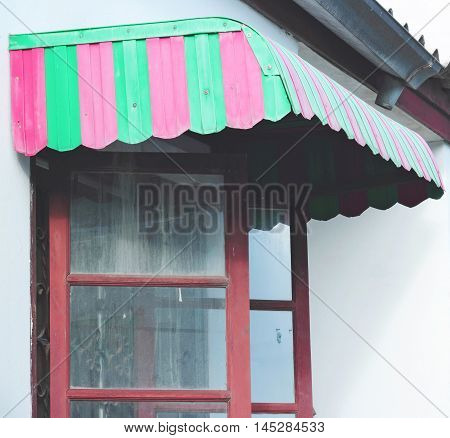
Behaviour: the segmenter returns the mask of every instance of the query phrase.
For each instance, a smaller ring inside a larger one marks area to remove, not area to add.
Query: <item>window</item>
[[[210,233],[188,225],[199,218],[199,207],[185,199],[179,201],[172,199],[173,187],[205,183],[215,186],[242,178],[240,171],[232,171],[230,164],[231,157],[176,157],[179,168],[157,154],[89,154],[89,160],[82,159],[85,154],[73,154],[68,162],[61,159],[54,174],[50,202],[51,334],[51,416],[133,417],[150,416],[202,417],[245,416],[250,415],[249,339],[247,331],[249,310],[247,272],[241,260],[246,259],[246,236],[231,222],[236,219],[228,214],[222,199],[216,200],[217,208],[208,212],[208,217],[215,225]],[[188,227],[188,233],[172,233],[170,227]],[[230,278],[241,276],[241,281],[231,283]],[[161,203],[157,211],[153,208],[156,201]],[[160,228],[152,230],[156,222]]]
[[[202,288],[86,286],[72,286],[70,292],[70,342],[71,358],[70,387],[109,388],[199,389],[226,390],[226,341],[225,288]]]
[[[309,338],[306,343],[304,336],[308,339],[309,331],[307,276],[306,239],[299,232],[292,233],[289,225],[289,217],[295,213],[285,209],[254,208],[250,216],[259,229],[252,228],[249,232],[249,266],[251,356],[251,395],[253,416],[311,416],[312,401],[309,391],[310,366],[309,361]]]
[[[49,215],[50,241],[50,319],[51,329],[50,370],[50,412],[52,417],[118,417],[205,418],[297,415],[310,416],[309,349],[309,320],[299,322],[299,317],[307,308],[305,289],[290,273],[290,265],[303,242],[291,236],[289,226],[282,224],[281,215],[290,213],[259,210],[250,214],[267,214],[278,223],[268,231],[243,229],[247,212],[237,197],[220,196],[214,199],[215,209],[206,209],[185,197],[173,197],[178,187],[219,186],[245,182],[244,158],[231,155],[177,155],[174,163],[159,154],[121,153],[95,153],[83,151],[57,158],[52,166]],[[304,365],[298,359],[305,350],[307,359]],[[270,249],[269,254],[261,249],[261,243]]]

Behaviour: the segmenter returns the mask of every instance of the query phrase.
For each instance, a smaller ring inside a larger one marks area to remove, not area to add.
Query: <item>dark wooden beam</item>
[[[397,106],[406,112],[439,135],[444,139],[448,141],[450,140],[450,117],[441,111],[434,105],[427,100],[424,99],[422,95],[408,88],[405,88],[398,101]],[[442,95],[448,94],[443,90],[441,90]]]

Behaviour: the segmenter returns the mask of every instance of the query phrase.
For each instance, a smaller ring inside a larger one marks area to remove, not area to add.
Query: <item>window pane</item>
[[[252,418],[295,418],[295,414],[291,413],[276,413],[278,414],[270,413],[253,413],[252,416]]]
[[[71,272],[176,275],[223,275],[225,271],[223,201],[217,192],[199,191],[198,182],[202,186],[216,187],[223,183],[223,176],[213,175],[155,174],[147,173],[82,172],[73,174],[72,181],[71,216]],[[198,184],[194,191],[192,179]],[[202,202],[210,202],[206,207]],[[203,195],[199,201],[199,192]]]
[[[255,209],[250,212],[254,228],[249,231],[249,260],[250,294],[250,299],[277,300],[292,300],[291,266],[290,226],[285,224],[287,216],[287,212],[283,210],[269,210]]]
[[[71,288],[71,337],[71,387],[111,388],[213,389],[226,389],[225,289],[199,288],[168,288],[94,287],[76,286]]]
[[[91,401],[80,401],[71,401],[71,417],[74,418],[226,418],[227,414],[227,407],[226,403],[222,403],[166,402],[133,402]]]
[[[271,403],[294,402],[294,374],[292,313],[288,311],[251,311],[250,325],[251,347],[251,386],[252,402],[264,402]]]

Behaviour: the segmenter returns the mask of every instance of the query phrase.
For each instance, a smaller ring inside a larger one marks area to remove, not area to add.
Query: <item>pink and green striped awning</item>
[[[81,145],[100,150],[116,140],[132,144],[141,142],[152,136],[166,139],[176,137],[188,130],[202,134],[216,133],[226,128],[249,129],[262,120],[278,121],[291,112],[310,120],[314,116],[335,131],[343,130],[349,138],[397,166],[413,171],[420,177],[442,188],[442,181],[430,148],[420,135],[386,117],[296,55],[242,23],[224,18],[203,18],[168,22],[10,36],[12,118],[14,145],[18,152],[31,156],[46,147],[60,151],[69,151]]]

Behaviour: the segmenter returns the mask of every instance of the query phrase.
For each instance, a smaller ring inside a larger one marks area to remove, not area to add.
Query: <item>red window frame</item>
[[[249,335],[248,331],[249,313],[247,247],[247,237],[241,230],[239,217],[231,214],[232,207],[225,212],[227,229],[233,231],[225,237],[225,250],[226,275],[222,277],[169,277],[134,275],[70,274],[70,172],[78,170],[123,170],[123,163],[135,162],[133,169],[160,172],[179,172],[183,169],[190,173],[224,174],[225,182],[245,183],[245,160],[243,156],[221,155],[175,155],[170,158],[161,154],[95,153],[85,151],[58,158],[52,165],[52,188],[49,207],[50,279],[51,300],[50,305],[51,348],[50,355],[50,417],[70,417],[70,400],[85,400],[203,402],[228,402],[228,417],[250,417],[250,380]],[[155,286],[192,287],[226,287],[227,390],[174,390],[70,388],[70,325],[69,290],[72,285]]]
[[[309,418],[313,417],[312,394],[312,385],[310,339],[308,270],[307,247],[307,236],[297,231],[291,235],[292,295],[292,300],[264,300],[250,299],[250,310],[281,311],[291,311],[293,322],[294,381],[295,385],[294,389],[295,401],[291,403],[252,403],[252,413],[293,414],[300,418]]]
[[[164,154],[126,153],[101,153],[83,150],[51,157],[51,189],[49,195],[50,298],[50,417],[70,417],[70,400],[155,401],[162,406],[167,402],[201,402],[203,407],[212,402],[227,402],[228,417],[250,417],[252,413],[293,413],[298,417],[313,417],[311,376],[307,239],[305,235],[296,231],[291,238],[292,278],[292,301],[249,300],[248,249],[247,234],[242,231],[246,218],[246,206],[241,205],[241,200],[230,197],[233,206],[226,211],[226,226],[228,231],[225,241],[226,276],[220,277],[148,277],[140,275],[70,274],[70,172],[78,170],[123,170],[124,163],[135,163],[133,169],[158,172],[181,172],[180,167],[190,173],[223,174],[226,183],[246,183],[246,161],[244,155],[228,154],[174,154],[168,157]],[[226,287],[227,390],[175,390],[70,388],[70,330],[69,290],[71,285],[156,286],[193,287]],[[293,312],[294,338],[295,403],[250,403],[250,339],[249,334],[250,308],[262,310],[289,310]]]

